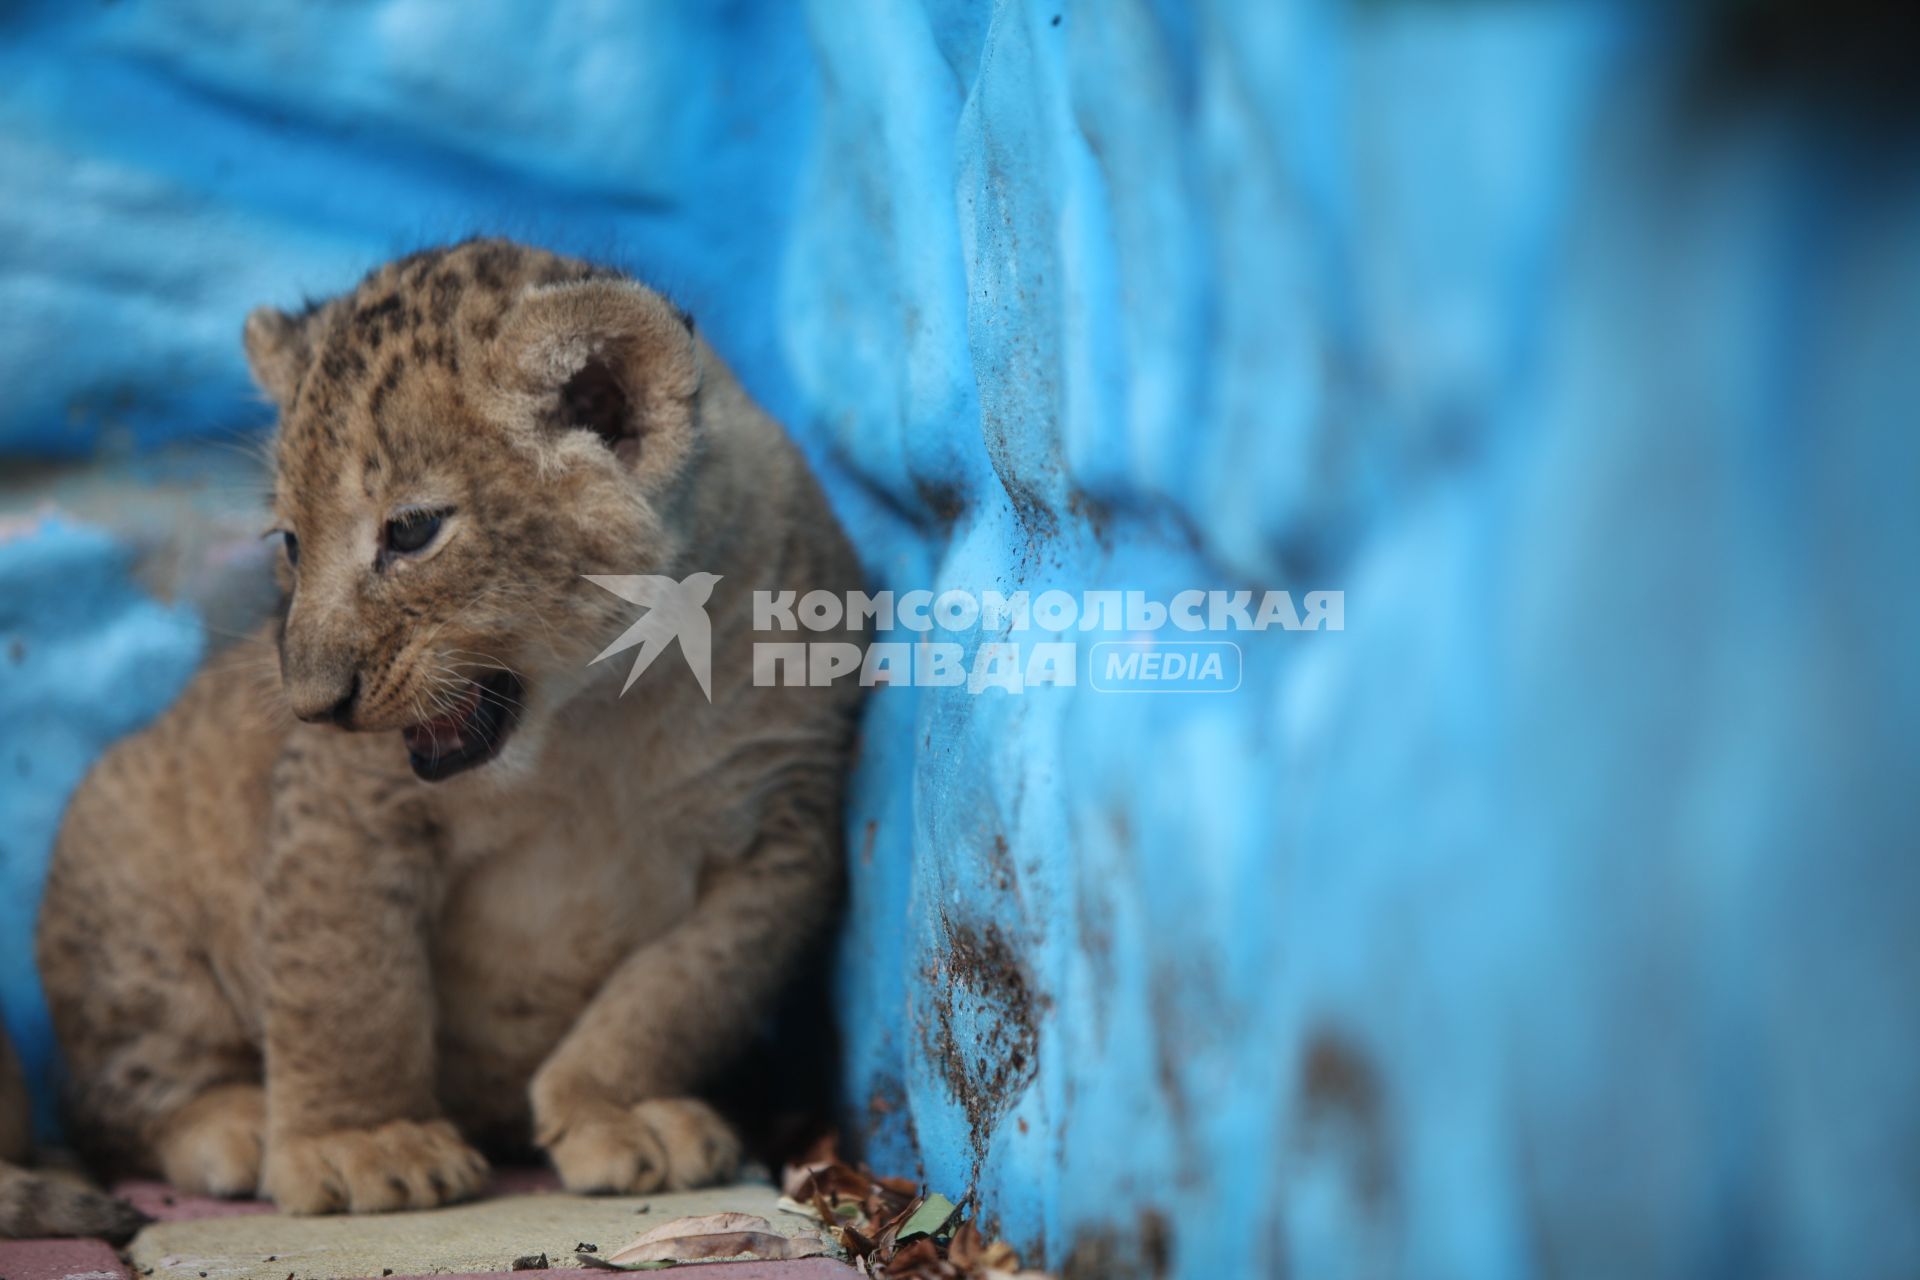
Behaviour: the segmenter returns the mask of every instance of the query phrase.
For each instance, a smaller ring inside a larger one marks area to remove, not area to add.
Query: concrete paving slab
[[[578,1244],[594,1244],[602,1255],[617,1250],[648,1229],[672,1218],[731,1211],[759,1214],[785,1235],[818,1234],[816,1220],[780,1210],[778,1189],[769,1184],[747,1183],[698,1191],[637,1197],[582,1197],[559,1192],[515,1194],[437,1210],[379,1215],[298,1217],[259,1211],[156,1223],[144,1229],[129,1246],[128,1256],[136,1272],[157,1280],[358,1280],[363,1277],[489,1274],[510,1270],[516,1259],[544,1253],[554,1268],[546,1274],[556,1280],[574,1261]],[[821,1278],[846,1272],[816,1268],[743,1274]],[[583,1280],[607,1280],[604,1271]]]
[[[111,1192],[157,1222],[188,1221],[206,1218],[269,1214],[275,1213],[273,1205],[266,1201],[222,1199],[180,1193],[166,1183],[150,1181],[130,1181],[114,1185]]]
[[[126,1201],[157,1222],[185,1221],[211,1217],[272,1214],[276,1211],[270,1202],[259,1200],[218,1199],[181,1193],[167,1183],[151,1180],[127,1180],[112,1185],[112,1194]],[[561,1191],[560,1180],[550,1169],[509,1167],[494,1169],[482,1198],[489,1200],[515,1195]]]

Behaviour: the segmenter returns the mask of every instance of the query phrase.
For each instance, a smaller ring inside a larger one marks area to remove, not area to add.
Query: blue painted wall
[[[1695,53],[1660,6],[822,0],[812,5],[276,6],[14,6],[1,44],[0,449],[82,456],[257,425],[235,336],[247,306],[333,290],[391,251],[482,229],[620,259],[673,291],[816,459],[879,587],[988,590],[1342,589],[1345,631],[1244,636],[1245,682],[1232,696],[1129,698],[1075,690],[888,689],[872,699],[849,822],[853,902],[841,956],[848,1114],[876,1162],[965,1190],[1020,1244],[1086,1274],[1514,1276],[1866,1276],[1920,1272],[1920,880],[1916,752],[1920,439],[1920,186],[1907,153],[1754,98],[1705,93]],[[48,827],[9,775],[5,874],[31,887]],[[28,576],[73,533],[27,533],[3,548]],[[6,718],[0,760],[43,748],[45,723]],[[128,703],[81,735],[88,751],[149,708]],[[105,587],[78,598],[100,619],[144,607]],[[31,1036],[16,945],[4,997]]]

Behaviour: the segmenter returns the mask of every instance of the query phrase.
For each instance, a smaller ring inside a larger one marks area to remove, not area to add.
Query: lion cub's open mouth
[[[509,672],[499,671],[469,682],[452,707],[435,717],[403,729],[412,769],[422,780],[437,781],[483,763],[497,754],[516,721],[524,691],[521,681]]]

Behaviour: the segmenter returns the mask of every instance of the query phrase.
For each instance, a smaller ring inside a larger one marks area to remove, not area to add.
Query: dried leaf
[[[621,1270],[625,1269],[596,1254],[576,1254],[577,1261],[583,1268],[588,1269]]]
[[[873,1250],[882,1258],[891,1257],[896,1247],[901,1228],[919,1204],[917,1199],[910,1202],[878,1224],[878,1228],[873,1235]]]
[[[874,1242],[850,1224],[843,1224],[838,1228],[843,1246],[855,1258],[866,1258],[874,1252]]]
[[[673,1219],[650,1230],[608,1257],[607,1261],[623,1268],[644,1264],[740,1257],[767,1260],[782,1260],[806,1255],[795,1248],[807,1248],[774,1229],[766,1218],[750,1214],[729,1212]],[[820,1252],[825,1248],[816,1236],[802,1237]]]
[[[782,1195],[777,1202],[777,1207],[784,1212],[817,1220],[821,1219],[821,1211],[817,1206],[802,1202],[786,1195]]]
[[[947,1256],[950,1261],[965,1271],[980,1266],[985,1255],[985,1244],[976,1226],[971,1222],[963,1222],[953,1232],[948,1244]]]
[[[790,1257],[799,1258],[827,1255],[830,1251],[827,1243],[819,1236],[808,1233],[789,1237]]]
[[[625,1264],[618,1264],[598,1255],[588,1254],[577,1254],[576,1259],[584,1269],[616,1271],[639,1271],[663,1269],[674,1266],[673,1262],[652,1262]]]
[[[786,1197],[803,1202],[811,1197],[816,1176],[827,1168],[826,1163],[816,1163],[787,1165],[782,1178],[782,1191]]]
[[[886,1274],[890,1276],[908,1276],[942,1262],[938,1249],[930,1238],[922,1237],[910,1245],[900,1248],[887,1263]]]
[[[1019,1255],[1003,1240],[985,1241],[975,1224],[957,1221],[960,1209],[941,1195],[919,1196],[916,1184],[909,1179],[877,1176],[865,1166],[841,1161],[830,1136],[815,1144],[802,1160],[783,1170],[784,1209],[809,1213],[838,1234],[856,1274],[869,1280],[1049,1280],[1043,1273],[1022,1270]]]
[[[996,1240],[986,1247],[979,1258],[979,1265],[989,1270],[1008,1272],[1018,1272],[1022,1270],[1020,1256],[1005,1240]]]

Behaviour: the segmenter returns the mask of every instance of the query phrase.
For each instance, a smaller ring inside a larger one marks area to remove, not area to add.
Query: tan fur
[[[96,1152],[203,1193],[266,1193],[296,1212],[434,1205],[475,1191],[486,1169],[471,1145],[537,1140],[573,1189],[633,1191],[696,1185],[731,1175],[740,1149],[727,1124],[689,1093],[748,1036],[793,958],[826,924],[840,879],[838,816],[855,689],[753,687],[751,647],[752,633],[751,591],[857,588],[856,560],[799,455],[681,316],[643,286],[577,262],[493,240],[403,259],[303,317],[256,312],[245,333],[256,378],[281,404],[275,519],[300,539],[278,658],[269,632],[218,658],[156,726],[113,749],[77,792],[59,838],[39,924],[39,962],[72,1076],[75,1129]],[[709,706],[675,646],[620,697],[631,653],[588,665],[639,613],[582,574],[722,574],[711,598],[713,699]],[[497,758],[437,783],[415,778],[399,730],[430,717],[473,678],[504,669],[522,676],[524,711]],[[612,372],[633,428],[615,440],[575,427],[569,382],[593,367]],[[436,542],[419,556],[379,565],[380,528],[407,503],[452,508]]]
[[[129,1206],[61,1176],[32,1172],[20,1167],[30,1155],[30,1106],[23,1075],[4,1030],[0,1030],[0,1238],[32,1238],[56,1236],[97,1236],[120,1242],[131,1236],[147,1219]]]

